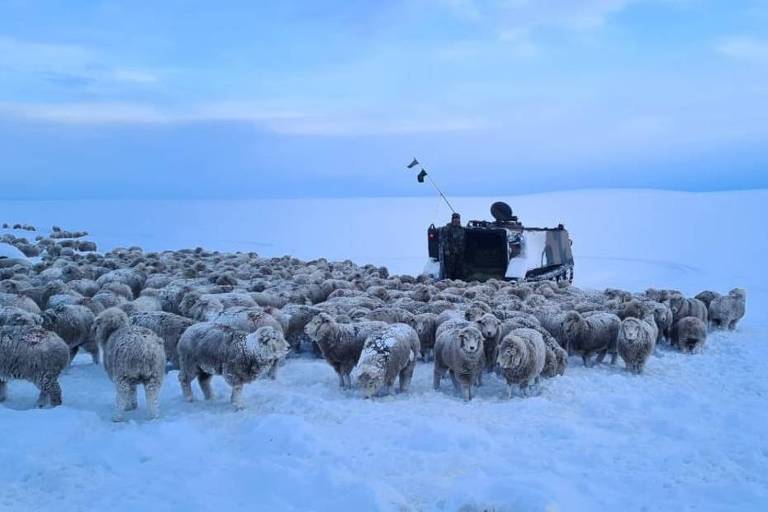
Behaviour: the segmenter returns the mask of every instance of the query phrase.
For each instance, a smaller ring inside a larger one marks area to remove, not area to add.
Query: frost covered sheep
[[[166,357],[163,340],[148,328],[130,325],[128,316],[119,308],[109,308],[95,318],[93,325],[93,336],[99,346],[105,370],[110,379],[115,385],[117,392],[115,421],[123,421],[125,411],[137,409],[136,387],[143,384],[150,417],[155,419],[159,414],[159,394],[165,374]]]
[[[37,403],[37,407],[56,406],[62,404],[62,393],[58,382],[58,378],[63,369],[69,364],[69,347],[59,336],[40,327],[17,326],[0,327],[0,403],[6,399],[8,381],[15,379],[28,381],[34,384],[40,391]]]
[[[537,382],[545,366],[547,348],[541,334],[533,329],[522,328],[514,330],[503,338],[499,346],[496,361],[497,372],[506,381],[508,388],[508,398],[512,397],[514,385],[518,387],[521,393],[526,397],[529,392],[529,388]]]
[[[746,293],[744,289],[738,288],[730,291],[728,295],[720,296],[713,298],[709,306],[709,318],[711,326],[716,329],[726,329],[733,330],[738,322],[745,315],[746,301]]]
[[[439,389],[442,378],[448,371],[456,390],[462,392],[464,399],[468,401],[472,399],[472,387],[479,379],[485,367],[485,357],[482,334],[473,324],[446,330],[437,336],[434,352],[434,367],[433,384],[435,390]]]
[[[350,373],[359,360],[365,341],[370,335],[387,327],[387,323],[375,321],[358,322],[346,324],[338,323],[329,313],[321,313],[313,318],[305,327],[305,332],[318,346],[324,358],[337,374],[339,378],[340,387],[344,388],[352,386]]]
[[[189,402],[194,400],[191,383],[196,378],[206,400],[214,399],[214,395],[211,386],[211,380],[214,375],[222,375],[227,383],[232,388],[231,403],[237,409],[243,409],[242,392],[245,384],[252,382],[262,375],[274,370],[287,355],[288,345],[280,332],[269,326],[261,327],[251,334],[227,326],[208,322],[195,324],[185,331],[178,343],[179,365],[179,379],[183,395]]]
[[[647,361],[654,350],[656,341],[656,329],[646,321],[633,317],[626,317],[620,324],[617,340],[617,347],[618,353],[624,362],[626,367],[630,372],[638,374],[642,372]]]
[[[597,362],[601,363],[608,352],[612,355],[611,364],[614,364],[617,356],[616,349],[616,344],[619,327],[621,321],[615,314],[599,312],[586,316],[571,310],[563,320],[562,336],[569,353],[581,355],[583,362],[585,366],[592,366],[591,355],[598,353]]]
[[[673,327],[671,342],[673,346],[684,352],[696,352],[702,349],[707,340],[707,329],[706,325],[700,318],[690,316],[679,319]]]
[[[94,364],[98,364],[99,356],[99,347],[91,335],[91,328],[95,317],[91,310],[84,306],[76,305],[66,305],[62,304],[44,311],[42,315],[43,319],[43,327],[58,334],[67,344],[70,348],[70,358],[73,359],[81,347],[90,355]]]
[[[359,361],[352,372],[358,385],[369,398],[382,393],[390,395],[395,381],[399,379],[399,392],[407,392],[412,378],[420,348],[419,338],[415,330],[407,324],[396,323],[371,335],[365,341]]]
[[[172,368],[178,368],[178,353],[177,348],[179,339],[186,329],[195,324],[194,320],[172,313],[161,311],[153,311],[149,312],[140,312],[130,315],[130,323],[133,325],[150,329],[163,340],[166,357],[166,362],[170,364]]]

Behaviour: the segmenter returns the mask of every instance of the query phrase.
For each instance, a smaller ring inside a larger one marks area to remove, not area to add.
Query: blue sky
[[[644,187],[695,190],[768,188],[768,3],[764,1],[664,0],[476,0],[216,2],[178,1],[153,2],[0,0],[0,198],[164,197],[257,197],[414,195],[432,193],[402,167],[416,154],[450,195],[473,195],[600,187]]]

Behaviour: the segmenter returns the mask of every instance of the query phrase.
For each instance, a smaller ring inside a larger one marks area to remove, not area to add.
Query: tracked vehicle
[[[515,281],[566,280],[573,281],[574,263],[571,247],[572,244],[568,232],[562,224],[554,228],[526,227],[513,214],[509,205],[498,201],[491,206],[491,214],[495,221],[471,220],[465,226],[465,242],[463,264],[463,279],[467,281],[495,279]],[[440,249],[440,239],[441,229],[432,224],[427,231],[429,260],[425,268],[426,273],[438,279],[446,277]]]

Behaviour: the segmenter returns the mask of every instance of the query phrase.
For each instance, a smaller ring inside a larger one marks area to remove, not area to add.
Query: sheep
[[[485,314],[491,313],[491,307],[487,304],[483,302],[479,301],[473,301],[465,312],[464,316],[466,320],[470,321],[474,321],[478,319]]]
[[[708,309],[709,309],[711,302],[716,298],[722,296],[718,292],[707,290],[705,290],[696,295],[695,298],[703,302]]]
[[[162,311],[152,311],[148,312],[138,312],[130,315],[129,318],[131,325],[147,328],[151,330],[163,340],[166,357],[166,362],[173,368],[178,369],[179,365],[177,348],[179,340],[184,331],[196,323],[195,321],[176,314]]]
[[[259,328],[265,326],[269,326],[277,330],[282,333],[283,329],[279,321],[259,307],[242,307],[238,306],[223,311],[209,320],[215,323],[225,325],[248,333],[253,332]]]
[[[642,373],[644,367],[648,359],[653,352],[656,344],[657,331],[655,325],[651,325],[648,321],[639,319],[635,317],[628,317],[621,321],[617,337],[617,347],[618,353],[624,362],[627,370],[633,373],[638,374]],[[649,322],[653,322],[652,315]]]
[[[186,294],[181,301],[179,305],[179,310],[182,315],[199,321],[211,321],[225,310],[224,306],[215,295],[206,294],[202,294],[196,291],[193,291]]]
[[[709,306],[709,319],[713,328],[726,328],[730,330],[735,329],[737,322],[743,317],[745,313],[746,293],[744,289],[737,288],[730,291],[728,295],[716,297],[711,302]]]
[[[433,313],[422,313],[415,316],[415,320],[414,327],[418,335],[420,343],[420,348],[422,360],[427,360],[431,355],[435,344],[437,324],[437,315]]]
[[[306,334],[316,343],[324,358],[332,367],[339,377],[340,388],[346,388],[352,386],[350,373],[359,360],[365,340],[372,334],[387,327],[387,323],[372,321],[344,324],[337,322],[329,313],[319,313],[305,327]]]
[[[562,348],[554,337],[545,329],[540,326],[536,325],[528,328],[533,329],[540,333],[547,349],[547,353],[544,367],[542,371],[541,376],[545,378],[552,378],[558,375],[563,376],[568,366],[568,354],[566,350]]]
[[[42,326],[43,320],[41,316],[15,307],[0,306],[0,327],[7,326],[27,326],[29,327]]]
[[[672,345],[685,352],[694,352],[700,350],[705,345],[707,336],[706,324],[699,318],[690,316],[682,318],[675,323],[672,330],[672,338],[671,336]]]
[[[125,411],[137,409],[136,386],[141,383],[144,387],[149,415],[152,419],[159,417],[159,393],[163,383],[166,360],[163,340],[149,329],[129,324],[129,317],[119,308],[109,308],[95,318],[92,328],[92,335],[98,344],[104,367],[109,378],[115,384],[117,393],[116,408],[113,421],[123,421]]]
[[[675,294],[668,299],[669,306],[673,314],[673,323],[676,323],[681,318],[690,316],[698,318],[707,324],[708,320],[708,315],[707,306],[701,300],[693,298],[694,299],[686,298],[680,294]]]
[[[272,315],[277,318],[284,317],[287,321],[283,328],[284,335],[291,348],[295,352],[299,352],[303,350],[305,345],[309,346],[313,344],[304,331],[305,326],[322,310],[312,306],[301,304],[288,304],[278,311],[280,315]],[[270,311],[269,307],[264,310]]]
[[[34,384],[40,391],[36,404],[38,408],[49,404],[53,407],[62,404],[62,394],[57,377],[70,362],[68,345],[57,335],[38,326],[0,326],[0,402],[5,401],[7,394],[7,382],[12,379],[26,380]]]
[[[95,318],[93,312],[85,306],[77,305],[60,305],[43,311],[43,327],[58,334],[67,344],[70,349],[70,360],[74,359],[80,347],[90,354],[94,364],[98,364],[99,356],[99,349],[97,344],[91,336],[91,328]]]
[[[394,307],[381,307],[383,308],[378,308],[371,311],[366,315],[366,319],[372,321],[382,321],[390,324],[399,323],[404,323],[413,326],[415,322],[415,319],[413,314],[403,309]]]
[[[601,363],[607,352],[611,353],[611,364],[615,363],[617,357],[616,344],[619,326],[621,320],[614,314],[602,312],[598,312],[585,316],[573,311],[567,313],[562,325],[562,335],[566,349],[570,353],[580,354],[585,367],[592,366],[591,357],[593,353],[598,352],[597,362]]]
[[[7,307],[13,307],[27,311],[27,312],[40,315],[41,311],[40,307],[32,299],[27,296],[5,293],[0,293],[0,307],[4,306]]]
[[[274,369],[288,352],[288,346],[281,333],[270,326],[264,326],[249,334],[231,327],[210,322],[197,323],[185,331],[178,342],[179,367],[179,380],[184,398],[189,401],[195,400],[190,383],[196,378],[206,400],[210,400],[214,398],[210,382],[213,375],[222,375],[232,389],[230,402],[236,410],[243,409],[242,393],[244,385],[255,380],[261,375]]]
[[[401,393],[408,391],[416,363],[416,357],[421,351],[417,332],[410,326],[403,323],[396,323],[371,335],[365,341],[359,361],[353,370],[356,382],[368,398],[372,397],[382,392],[389,394],[396,378],[399,380],[399,389]]]
[[[439,389],[442,378],[448,370],[456,390],[463,392],[464,399],[469,402],[472,398],[472,386],[479,378],[485,367],[485,359],[482,334],[473,324],[468,326],[449,329],[437,336],[434,351],[435,356],[434,365],[433,385],[435,390]]]
[[[507,382],[508,398],[512,397],[514,384],[518,387],[523,396],[527,396],[531,385],[537,382],[540,375],[545,366],[547,349],[542,336],[537,330],[521,328],[514,330],[503,338],[498,348],[498,354],[495,362],[499,375]]]
[[[490,313],[485,313],[474,321],[483,336],[483,342],[485,354],[487,370],[492,370],[494,364],[497,346],[501,339],[501,323],[496,316]]]

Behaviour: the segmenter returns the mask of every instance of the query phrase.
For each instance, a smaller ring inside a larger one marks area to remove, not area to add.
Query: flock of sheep
[[[137,408],[136,387],[143,384],[150,416],[157,417],[159,392],[169,369],[177,369],[183,397],[193,401],[192,381],[196,379],[205,399],[212,399],[211,378],[220,374],[232,388],[231,402],[241,409],[243,386],[263,376],[274,379],[288,355],[302,352],[324,358],[337,374],[341,388],[359,387],[367,397],[390,393],[397,380],[400,392],[407,391],[418,361],[433,361],[435,390],[447,373],[465,400],[471,400],[474,387],[481,385],[484,375],[493,371],[507,382],[510,397],[516,389],[524,397],[540,379],[563,375],[573,354],[580,356],[585,366],[621,357],[629,371],[639,374],[658,344],[665,342],[687,353],[701,349],[711,328],[733,329],[745,313],[745,291],[737,288],[724,296],[709,290],[689,299],[676,290],[650,290],[635,294],[620,290],[584,291],[565,282],[542,281],[536,283],[436,281],[427,276],[389,275],[387,268],[321,259],[305,262],[289,257],[263,258],[253,253],[220,253],[200,249],[146,253],[137,247],[98,254],[91,242],[78,241],[85,233],[55,230],[33,241],[7,234],[0,239],[39,259],[34,263],[10,258],[0,259],[0,401],[4,400],[9,379],[26,379],[40,388],[38,407],[63,403],[58,377],[81,348],[102,365],[118,391],[115,420],[124,420],[124,412]]]

